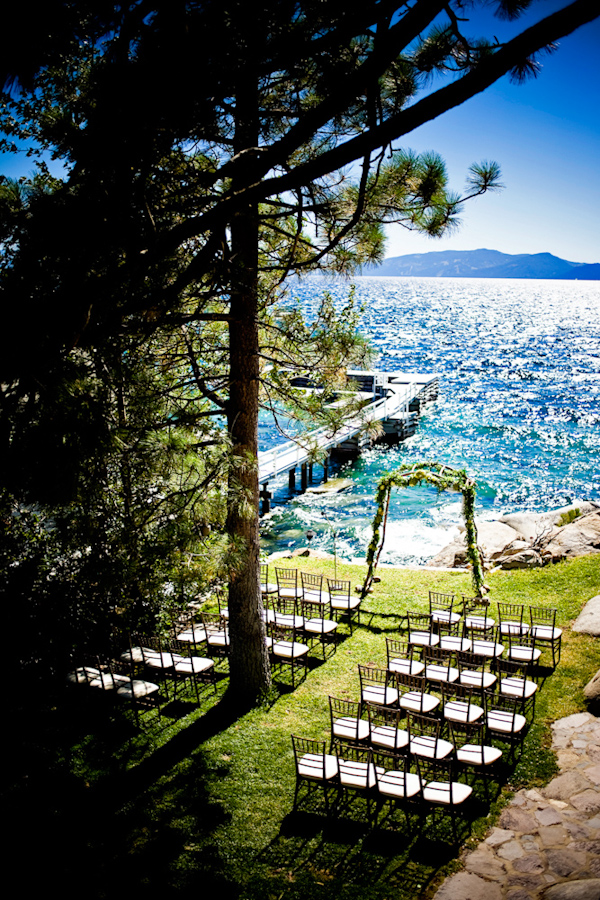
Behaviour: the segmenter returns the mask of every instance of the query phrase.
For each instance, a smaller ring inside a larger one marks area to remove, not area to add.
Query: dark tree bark
[[[259,332],[258,325],[259,279],[258,275],[259,235],[258,204],[250,199],[233,218],[231,224],[231,286],[229,320],[230,385],[226,419],[233,453],[229,471],[227,531],[234,544],[235,555],[242,553],[242,564],[231,567],[229,584],[229,625],[231,644],[229,698],[242,706],[250,706],[267,693],[271,685],[270,670],[261,611],[259,525],[258,521],[259,491],[257,466],[259,393]],[[234,187],[244,191],[253,181],[259,128],[257,82],[250,57],[238,86],[236,112],[235,154],[245,153],[246,163],[236,177]],[[251,58],[251,49],[246,45],[245,51]]]

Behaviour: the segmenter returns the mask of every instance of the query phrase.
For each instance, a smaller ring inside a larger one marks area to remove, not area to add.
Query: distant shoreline
[[[578,281],[600,281],[600,263],[583,263],[562,259],[549,253],[527,254],[506,254],[495,250],[479,249],[471,251],[436,251],[420,254],[408,254],[384,259],[380,264],[362,270],[361,275],[368,277],[410,277],[512,279]]]

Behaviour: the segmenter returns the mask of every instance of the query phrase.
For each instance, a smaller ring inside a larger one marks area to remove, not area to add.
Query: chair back
[[[387,667],[391,671],[405,672],[409,674],[419,674],[423,671],[424,667],[423,663],[414,659],[414,645],[410,644],[407,639],[394,639],[386,637],[386,645]]]
[[[499,627],[501,635],[514,634],[519,635],[525,633],[528,629],[528,625],[524,624],[524,606],[521,604],[513,604],[502,602],[497,602],[498,612]]]
[[[422,659],[426,666],[432,664],[450,669],[455,652],[451,650],[447,650],[436,646],[432,647],[424,645],[422,653]]]
[[[300,572],[302,589],[307,590],[321,592],[323,584],[324,577],[323,575]]]
[[[372,746],[393,754],[408,752],[408,731],[401,727],[404,723],[401,710],[370,703],[367,706],[370,734],[370,739]]]
[[[327,579],[328,590],[330,598],[345,599],[350,603],[351,593],[351,581],[331,579]]]
[[[421,782],[423,794],[425,801],[447,808],[451,808],[462,803],[472,795],[472,788],[467,784],[457,781],[456,764],[454,757],[450,757],[443,759],[434,759],[417,757],[417,769]]]
[[[362,704],[357,701],[341,698],[336,698],[329,696],[331,734],[332,742],[341,741],[345,743],[364,742],[369,736],[368,722],[361,718]]]
[[[486,706],[486,695],[482,687],[476,687],[456,682],[442,685],[442,697],[444,718],[453,721],[468,722],[476,721],[484,715]]]
[[[277,584],[279,589],[288,588],[298,589],[298,570],[287,567],[285,568],[280,568],[276,567],[275,569]]]
[[[455,601],[455,595],[437,592],[433,591],[429,591],[429,605],[430,613],[437,611],[451,611]]]
[[[300,737],[293,734],[291,736],[297,777],[317,781],[325,781],[328,776],[326,769],[327,762],[326,745],[324,741]]]
[[[387,670],[359,664],[358,668],[361,687],[361,699],[365,702],[373,702],[382,705],[396,705],[398,698],[398,692],[396,684],[396,674]]]
[[[376,786],[376,777],[371,748],[354,744],[346,744],[338,743],[335,747],[335,753],[337,758],[339,783],[341,787],[361,791],[368,791]]]
[[[529,606],[530,623],[532,627],[548,628],[551,635],[556,627],[557,608],[549,608]]]

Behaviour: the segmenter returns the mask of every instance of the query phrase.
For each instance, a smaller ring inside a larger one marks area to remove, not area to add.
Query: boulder
[[[515,541],[520,539],[520,534],[513,528],[501,522],[497,521],[491,522],[483,520],[476,520],[478,536],[478,544],[486,557],[493,559],[496,554],[501,554],[507,546],[511,545]]]
[[[516,552],[506,552],[500,556],[495,560],[496,564],[502,568],[507,570],[514,569],[522,569],[542,566],[544,562],[541,554],[532,548],[527,548]]]
[[[584,689],[584,696],[588,702],[596,704],[600,703],[600,670],[598,670],[591,680],[587,684]]]
[[[584,515],[598,509],[597,504],[590,501],[575,501],[574,503],[553,510],[540,513],[517,513],[505,515],[499,518],[500,522],[508,525],[518,531],[523,539],[530,542],[538,540],[552,531],[553,527],[558,525],[563,517],[573,512],[578,512],[579,515]]]
[[[342,492],[353,486],[353,480],[342,478],[334,478],[317,486],[307,488],[306,492],[314,494],[329,494]]]
[[[585,605],[580,613],[573,626],[573,631],[589,634],[596,636],[600,636],[600,594],[589,600]]]
[[[431,567],[452,568],[464,567],[467,562],[465,541],[458,538],[445,547],[432,559],[426,564]]]
[[[499,522],[476,519],[476,523],[478,535],[478,544],[486,559],[493,559],[495,555],[501,554],[504,548],[519,538],[518,533],[513,529]],[[460,525],[462,534],[439,552],[428,564],[429,566],[442,567],[461,567],[467,564],[466,542],[464,534],[464,525]]]
[[[460,872],[446,878],[436,895],[436,900],[502,900],[502,889],[498,883],[490,882],[473,873]]]
[[[596,510],[587,514],[560,528],[556,529],[543,546],[544,553],[553,561],[587,554],[600,552],[600,510]]]
[[[333,555],[325,551],[316,548],[300,547],[291,551],[291,558],[302,557],[310,557],[316,559],[334,559]]]
[[[503,516],[493,522],[477,519],[478,543],[484,557],[484,563],[497,565],[504,569],[512,569],[537,567],[566,558],[600,552],[600,505],[590,501],[579,501],[567,506],[539,514],[529,513],[517,513]],[[464,567],[467,563],[464,526],[460,527],[463,533],[444,548],[429,562],[428,566],[452,568]],[[577,512],[577,518],[566,524],[561,524],[567,517]]]

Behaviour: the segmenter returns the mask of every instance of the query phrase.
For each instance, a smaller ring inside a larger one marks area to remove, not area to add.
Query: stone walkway
[[[520,790],[501,814],[498,824],[474,851],[466,851],[463,857],[464,870],[446,879],[435,895],[435,900],[592,900],[600,900],[600,720],[588,713],[578,713],[553,723],[553,747],[556,751],[560,773],[543,790]]]

